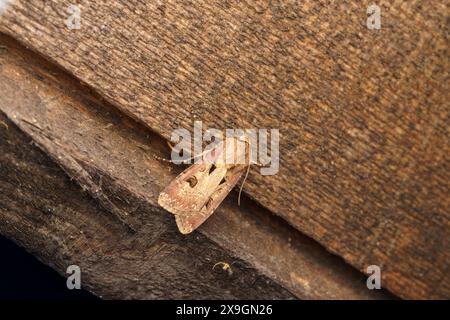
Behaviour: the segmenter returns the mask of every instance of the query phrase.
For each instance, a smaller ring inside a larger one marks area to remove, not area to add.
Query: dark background
[[[41,262],[13,242],[0,235],[0,299],[47,299],[76,300],[93,300],[98,299],[86,290],[69,290],[66,285],[66,278]]]

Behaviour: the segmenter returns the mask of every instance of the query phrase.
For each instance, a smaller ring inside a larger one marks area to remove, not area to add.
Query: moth
[[[159,205],[174,215],[179,231],[184,234],[190,233],[200,226],[216,209],[235,186],[245,172],[245,178],[246,180],[250,167],[250,143],[246,136],[239,137],[228,137],[204,154],[202,159],[197,163],[193,164],[183,172],[164,189],[160,194],[158,200]],[[239,200],[242,189],[242,186],[239,192]]]

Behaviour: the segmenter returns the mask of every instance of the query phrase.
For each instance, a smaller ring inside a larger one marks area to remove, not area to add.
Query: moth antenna
[[[202,156],[207,152],[205,151],[200,154],[189,158],[182,161],[180,162],[186,164],[190,164],[190,161],[193,160],[194,160],[200,157],[204,157]],[[175,161],[161,157],[158,156],[154,154],[152,154],[155,159],[165,162],[176,164]],[[171,143],[167,142],[169,146],[171,145],[169,144]]]
[[[249,146],[249,160],[245,176],[243,181],[240,187],[239,193],[238,196],[238,204],[240,207],[240,201],[243,188],[244,185],[248,177],[249,172],[251,164],[252,164],[251,162],[252,156],[251,149]],[[254,164],[258,165],[260,164],[256,163]]]
[[[172,160],[157,156],[158,155],[152,154],[153,157],[158,160],[165,162],[173,163],[173,162]]]
[[[246,173],[243,181],[240,188],[238,198],[238,204],[240,207],[241,192],[242,194],[243,187],[247,179],[249,173],[250,167],[250,162],[247,167]]]
[[[174,164],[176,163],[172,160],[157,156],[158,155],[153,154],[153,157],[161,161],[170,163]],[[169,147],[172,152],[174,148],[174,145],[168,140],[166,140],[166,143],[168,147]],[[195,160],[196,157],[199,157],[197,156],[193,156],[195,157],[192,157],[183,161],[182,163],[185,162],[193,160]],[[204,154],[202,153],[203,154],[199,155],[200,156]]]

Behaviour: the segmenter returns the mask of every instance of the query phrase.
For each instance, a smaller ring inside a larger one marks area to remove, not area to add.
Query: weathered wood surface
[[[212,297],[255,297],[256,293],[266,298],[287,296],[271,284],[266,294],[243,287],[244,292],[238,294],[220,281],[222,293],[216,292],[213,284],[208,284],[192,293],[188,292],[193,280],[183,284],[182,277],[197,277],[194,273],[207,273],[202,281],[215,281],[210,270],[203,270],[205,263],[210,269],[218,261],[232,262],[242,259],[260,273],[274,280],[299,298],[351,298],[355,299],[390,298],[386,292],[374,292],[366,289],[364,276],[284,222],[245,198],[242,206],[238,208],[235,193],[199,231],[219,245],[235,258],[230,257],[199,234],[194,234],[184,238],[177,235],[173,216],[160,208],[157,203],[157,195],[181,168],[171,168],[154,158],[154,154],[162,156],[167,147],[162,139],[124,115],[116,113],[112,106],[105,105],[88,89],[44,61],[18,47],[13,40],[0,36],[0,80],[0,109],[92,196],[109,211],[68,209],[52,203],[53,197],[43,199],[46,207],[39,205],[32,214],[14,208],[35,201],[25,175],[12,181],[9,174],[4,177],[7,181],[0,225],[5,226],[0,231],[15,239],[46,262],[60,270],[67,261],[82,261],[94,251],[97,260],[88,259],[84,262],[94,291],[108,297],[120,297],[119,290],[124,290],[121,297],[163,297],[167,290],[146,293],[143,287],[151,285],[155,278],[137,277],[143,282],[137,293],[133,293],[132,275],[147,273],[146,264],[167,264],[168,274],[177,278],[176,285],[181,286],[170,297]],[[130,243],[134,244],[123,253],[131,260],[113,274],[117,282],[104,285],[113,278],[108,272],[105,277],[96,273],[103,268],[114,269],[112,265],[124,263],[120,252]],[[59,175],[56,182],[49,177],[47,182],[44,167],[30,183],[43,179],[47,191],[52,192],[51,183],[55,184],[55,193],[61,184]],[[245,277],[235,283],[254,278],[255,272],[242,273],[239,263],[232,266],[234,277]],[[89,211],[76,226],[72,216],[73,211]],[[14,174],[26,164],[15,164],[12,160],[4,166]],[[38,252],[46,242],[57,255]],[[100,241],[95,236],[91,248],[88,241],[98,224]],[[74,234],[78,236],[82,232],[82,240],[76,241],[73,248],[68,244]],[[138,231],[131,235],[129,228],[119,228],[119,220]],[[11,141],[5,147],[16,144],[19,152],[28,145]],[[11,205],[8,201],[10,192],[20,198]],[[201,254],[213,247],[213,257]],[[69,198],[82,199],[73,192],[68,193]],[[187,263],[196,265],[199,258],[201,266],[195,269]],[[164,283],[160,280],[155,280],[159,289]],[[102,267],[102,261],[107,261],[107,266]],[[163,276],[164,281],[170,281],[167,276]],[[200,246],[195,251],[191,246]],[[178,259],[179,250],[184,250]],[[67,227],[66,222],[75,224]],[[154,277],[162,276],[159,271]],[[118,287],[110,292],[113,285]],[[52,242],[55,236],[58,243]]]
[[[203,120],[205,127],[281,128],[281,169],[278,175],[263,178],[254,170],[245,189],[248,195],[362,271],[369,264],[381,265],[384,285],[397,294],[408,297],[450,297],[450,285],[447,275],[449,264],[449,177],[448,43],[447,5],[441,1],[376,1],[382,10],[382,30],[370,31],[365,27],[367,1],[151,1],[101,1],[81,3],[81,30],[68,30],[65,25],[69,1],[21,1],[17,0],[0,19],[0,29],[54,61],[95,89],[112,104],[167,138],[175,127],[191,128],[194,120]]]
[[[133,234],[122,224],[98,206],[97,202],[84,192],[45,154],[41,151],[0,112],[0,211],[0,233],[13,239],[43,261],[64,275],[68,266],[75,264],[81,267],[83,287],[106,299],[159,299],[175,298],[204,299],[290,299],[295,298],[288,291],[256,271],[245,263],[233,257],[204,236],[198,233],[187,239],[168,223],[169,215],[156,214],[147,226],[147,232]],[[233,275],[219,268],[212,269],[217,261],[237,261],[232,266]],[[142,209],[150,213],[153,209],[141,203]]]

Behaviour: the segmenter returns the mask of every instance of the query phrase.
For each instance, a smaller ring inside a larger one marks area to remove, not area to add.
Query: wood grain
[[[59,166],[40,150],[10,121],[0,112],[0,147],[2,151],[0,158],[0,202],[0,232],[14,240],[33,254],[65,276],[67,267],[74,264],[81,268],[82,287],[105,299],[293,299],[294,295],[256,271],[244,262],[233,257],[200,233],[188,239],[179,234],[175,228],[167,228],[169,217],[161,215],[162,219],[153,219],[149,224],[158,229],[159,233],[145,233],[133,234],[103,209],[61,170]],[[234,261],[231,274],[218,267],[213,269],[214,264],[219,261]]]
[[[52,197],[43,199],[47,207],[58,209],[58,220],[26,221],[27,229],[24,233],[21,209],[14,209],[30,202],[41,201],[32,197],[34,191],[39,198],[46,192],[32,189],[23,196],[22,188],[41,179],[48,189],[59,189],[61,176],[55,181],[44,172],[38,172],[27,181],[28,171],[20,177],[18,186],[6,174],[5,208],[0,224],[8,227],[4,232],[51,265],[61,263],[60,257],[84,262],[90,277],[100,277],[92,285],[92,290],[105,296],[151,298],[153,291],[117,293],[122,285],[125,291],[132,290],[132,275],[141,274],[149,260],[161,264],[158,270],[170,269],[168,274],[175,276],[180,287],[172,294],[165,295],[164,282],[168,278],[158,273],[164,280],[151,278],[144,280],[143,287],[151,285],[154,280],[159,286],[157,297],[202,297],[225,297],[255,298],[258,293],[261,298],[289,297],[270,281],[267,293],[246,289],[247,282],[242,285],[242,293],[238,294],[225,285],[201,284],[194,286],[195,281],[216,281],[208,274],[201,278],[207,266],[212,269],[215,263],[222,261],[230,264],[235,276],[243,278],[231,284],[231,289],[241,281],[256,281],[272,279],[298,297],[305,299],[356,299],[393,298],[386,291],[374,292],[367,289],[364,276],[314,242],[245,197],[240,207],[236,204],[237,194],[233,194],[220,208],[215,215],[200,228],[200,234],[195,233],[186,237],[178,235],[173,215],[161,209],[157,202],[158,194],[183,168],[168,167],[166,163],[155,159],[152,155],[167,156],[165,141],[138,123],[116,111],[88,89],[50,64],[32,54],[10,39],[0,36],[0,44],[4,49],[0,55],[0,110],[24,132],[76,182],[107,211],[95,210],[96,215],[108,215],[106,218],[88,215],[88,221],[71,227],[84,235],[83,250],[72,251],[60,244],[68,242],[75,231],[66,232],[65,220],[75,223],[71,216],[72,211],[51,204]],[[123,263],[120,252],[132,238],[136,245],[126,250],[131,262],[120,268],[113,275],[118,278],[106,286],[111,277],[96,274],[95,270],[103,268],[102,263]],[[53,229],[58,229],[58,245],[48,244],[59,254],[55,257],[38,251],[53,239]],[[11,145],[18,145],[14,152],[26,153],[29,143],[9,141],[7,137],[6,153],[11,152]],[[100,245],[96,241],[89,248],[89,240],[99,223],[103,226],[98,231],[106,237]],[[166,261],[166,254],[153,254],[169,240],[170,259]],[[16,174],[19,169],[11,159],[4,167],[5,173],[9,170]],[[83,254],[85,250],[99,252],[94,262]],[[245,275],[240,273],[241,267],[247,270],[250,266],[257,270]],[[202,255],[203,250],[214,250],[214,256]],[[48,212],[40,205],[34,215]],[[9,193],[20,200],[8,203]],[[195,287],[195,292],[187,292],[186,285]],[[179,250],[183,250],[180,259],[176,257]],[[111,246],[114,250],[105,250],[103,246]],[[183,283],[183,276],[192,278]],[[7,128],[15,127],[7,121]],[[154,258],[144,255],[149,251]],[[118,285],[113,291],[110,285]],[[200,247],[192,250],[190,245]],[[179,248],[172,252],[171,246]],[[214,271],[221,270],[219,264]]]
[[[262,178],[254,169],[245,190],[248,195],[362,271],[370,264],[381,265],[384,285],[398,295],[417,298],[450,296],[450,284],[448,279],[450,238],[449,155],[448,34],[447,5],[440,1],[376,1],[382,10],[382,30],[368,30],[365,25],[368,1],[153,1],[79,1],[82,17],[81,30],[68,30],[65,25],[69,1],[34,1],[14,1],[1,18],[0,30],[16,38],[72,73],[121,110],[168,139],[173,128],[191,128],[194,120],[203,120],[205,127],[279,128],[281,132],[281,167],[278,175]]]

